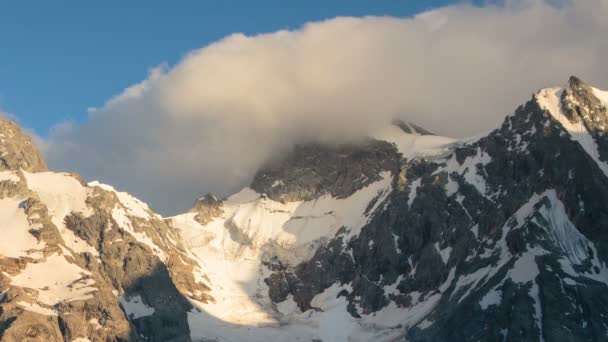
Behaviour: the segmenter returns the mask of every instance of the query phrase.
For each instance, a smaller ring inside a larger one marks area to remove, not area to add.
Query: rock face
[[[96,183],[84,184],[77,175],[47,172],[45,165],[31,141],[12,123],[2,122],[0,129],[2,136],[3,165],[8,169],[0,172],[0,306],[0,339],[7,342],[22,341],[191,341],[187,313],[194,308],[189,300],[209,301],[208,288],[199,265],[185,248],[177,232],[160,217],[149,210],[145,204],[125,193],[121,193],[108,186]]]
[[[0,170],[15,170],[22,169],[31,172],[38,172],[47,170],[46,164],[40,153],[29,136],[23,133],[19,126],[14,122],[4,119],[0,112]]]
[[[604,341],[608,332],[605,322],[608,284],[607,262],[608,222],[608,179],[604,169],[602,148],[608,141],[604,134],[607,104],[593,94],[600,93],[572,77],[566,89],[553,89],[549,98],[539,99],[548,92],[540,92],[506,119],[500,128],[478,141],[455,144],[451,153],[433,160],[403,160],[400,171],[408,183],[402,191],[393,191],[382,208],[355,238],[348,239],[338,236],[317,251],[311,259],[294,267],[273,267],[274,272],[266,279],[272,300],[279,302],[292,298],[301,310],[313,309],[313,299],[336,284],[344,289],[337,294],[346,298],[348,311],[355,317],[375,315],[396,306],[410,311],[422,311],[422,315],[402,313],[400,333],[406,341],[473,341],[486,340],[517,341]],[[582,126],[574,132],[572,126],[577,124]]]
[[[282,202],[307,201],[326,195],[330,195],[337,198],[347,198],[360,189],[380,179],[380,172],[385,170],[397,172],[399,165],[395,146],[385,141],[368,140],[360,144],[331,146],[314,144],[296,146],[282,161],[270,163],[257,172],[251,185],[252,189],[259,193],[264,193],[271,199]]]
[[[0,297],[0,335],[2,340],[97,341],[296,341],[608,341],[608,138],[604,133],[608,123],[608,93],[593,88],[573,76],[565,87],[542,89],[505,119],[501,126],[483,138],[458,141],[437,136],[410,123],[397,122],[379,134],[358,144],[328,146],[316,144],[297,145],[291,153],[260,168],[249,187],[221,201],[210,194],[196,201],[192,211],[164,220],[132,196],[96,182],[85,184],[75,175],[28,171],[11,161],[9,171],[0,172]]]

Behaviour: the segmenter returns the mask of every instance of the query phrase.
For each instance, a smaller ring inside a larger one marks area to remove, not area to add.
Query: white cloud
[[[608,69],[604,65],[608,52],[608,0],[553,2],[516,0],[499,6],[476,7],[468,5],[445,7],[410,18],[373,17],[357,18],[340,18],[308,24],[296,31],[282,31],[254,36],[235,34],[189,54],[174,67],[163,66],[154,69],[146,80],[129,88],[91,113],[88,121],[81,125],[69,125],[53,131],[45,149],[51,167],[81,172],[88,179],[99,179],[130,191],[147,201],[156,209],[166,213],[187,208],[196,197],[207,191],[225,195],[243,185],[263,161],[297,142],[311,140],[345,140],[360,136],[397,115],[442,134],[460,137],[491,129],[518,105],[526,101],[536,88],[564,83],[571,73],[600,87],[608,85]]]

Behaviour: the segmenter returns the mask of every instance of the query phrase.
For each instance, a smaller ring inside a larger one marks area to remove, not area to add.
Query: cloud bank
[[[78,171],[87,179],[98,179],[131,192],[149,202],[154,209],[166,214],[186,209],[204,192],[226,195],[245,185],[260,164],[295,143],[312,140],[343,141],[356,138],[398,116],[444,135],[462,137],[493,128],[538,88],[564,83],[569,75],[574,74],[601,88],[608,88],[608,69],[605,65],[608,54],[608,0],[556,2],[518,0],[480,7],[465,4],[441,8],[409,18],[377,17],[352,18],[346,17],[306,24],[301,29],[251,36],[233,34],[220,41],[191,52],[174,67],[161,66],[151,71],[147,79],[111,99],[102,107],[91,111],[87,122],[80,125],[65,123],[53,128],[44,149],[49,165],[56,169]]]

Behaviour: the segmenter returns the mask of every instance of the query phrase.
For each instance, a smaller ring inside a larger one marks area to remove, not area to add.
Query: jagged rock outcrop
[[[345,198],[350,196],[358,190],[380,179],[380,172],[385,171],[397,172],[399,158],[393,145],[383,141],[367,140],[359,144],[333,145],[310,144],[298,145],[280,162],[272,161],[257,172],[251,184],[251,188],[257,192],[266,194],[271,199],[282,202],[291,202],[301,200],[307,201],[329,194],[337,198]]]
[[[223,202],[214,196],[210,194],[208,194],[195,201],[193,208],[191,208],[189,212],[195,213],[194,220],[203,225],[209,223],[214,218],[220,216],[223,212],[221,208]]]
[[[598,98],[593,88],[586,84],[573,75],[569,80],[568,85],[562,92],[560,98],[560,106],[564,114],[572,124],[584,126],[584,128],[593,138],[598,147],[599,157],[604,161],[608,161],[608,140],[605,136],[608,131],[608,112],[607,105]]]
[[[44,162],[30,163],[27,154],[41,158],[33,145],[27,144],[14,125],[0,127],[12,130],[15,141],[4,140],[2,148],[13,149],[10,155],[27,156],[21,159],[6,159],[13,171],[0,171],[0,271],[0,340],[5,341],[71,341],[85,338],[89,341],[189,341],[191,337],[186,314],[193,309],[190,299],[205,302],[213,299],[207,293],[209,288],[197,261],[193,260],[177,233],[160,217],[149,210],[147,206],[129,195],[97,183],[86,185],[77,175],[47,172],[27,172],[25,168],[43,171]]]
[[[47,167],[45,161],[33,142],[30,136],[22,132],[21,128],[15,123],[4,118],[0,112],[0,170],[17,170],[21,169],[32,172],[46,171]]]

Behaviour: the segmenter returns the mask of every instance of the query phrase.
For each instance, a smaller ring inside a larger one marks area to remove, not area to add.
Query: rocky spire
[[[391,124],[396,126],[398,127],[406,133],[409,134],[430,135],[435,135],[435,134],[429,131],[424,128],[410,122],[407,123],[400,119],[395,119],[393,120],[392,120]]]
[[[608,127],[608,118],[606,115],[606,109],[599,99],[595,96],[592,88],[581,80],[575,76],[571,76],[566,87],[562,93],[561,98],[561,103],[564,113],[572,123],[577,123],[582,120],[587,129],[591,132],[596,130],[600,127]]]
[[[223,201],[217,198],[211,194],[207,194],[202,197],[196,200],[193,207],[188,211],[192,213],[196,213],[194,219],[201,224],[204,225],[212,221],[212,219],[219,216],[223,213],[222,206]]]
[[[608,129],[608,110],[605,105],[596,95],[593,88],[574,76],[570,76],[568,84],[562,93],[560,99],[563,112],[570,122],[574,124],[580,124],[593,138],[598,147],[598,150],[601,160],[608,161],[608,140],[604,137]]]
[[[24,133],[16,123],[5,119],[0,113],[0,170],[17,170],[21,169],[32,172],[36,172],[47,171],[47,166],[41,154],[35,145],[31,137]]]

